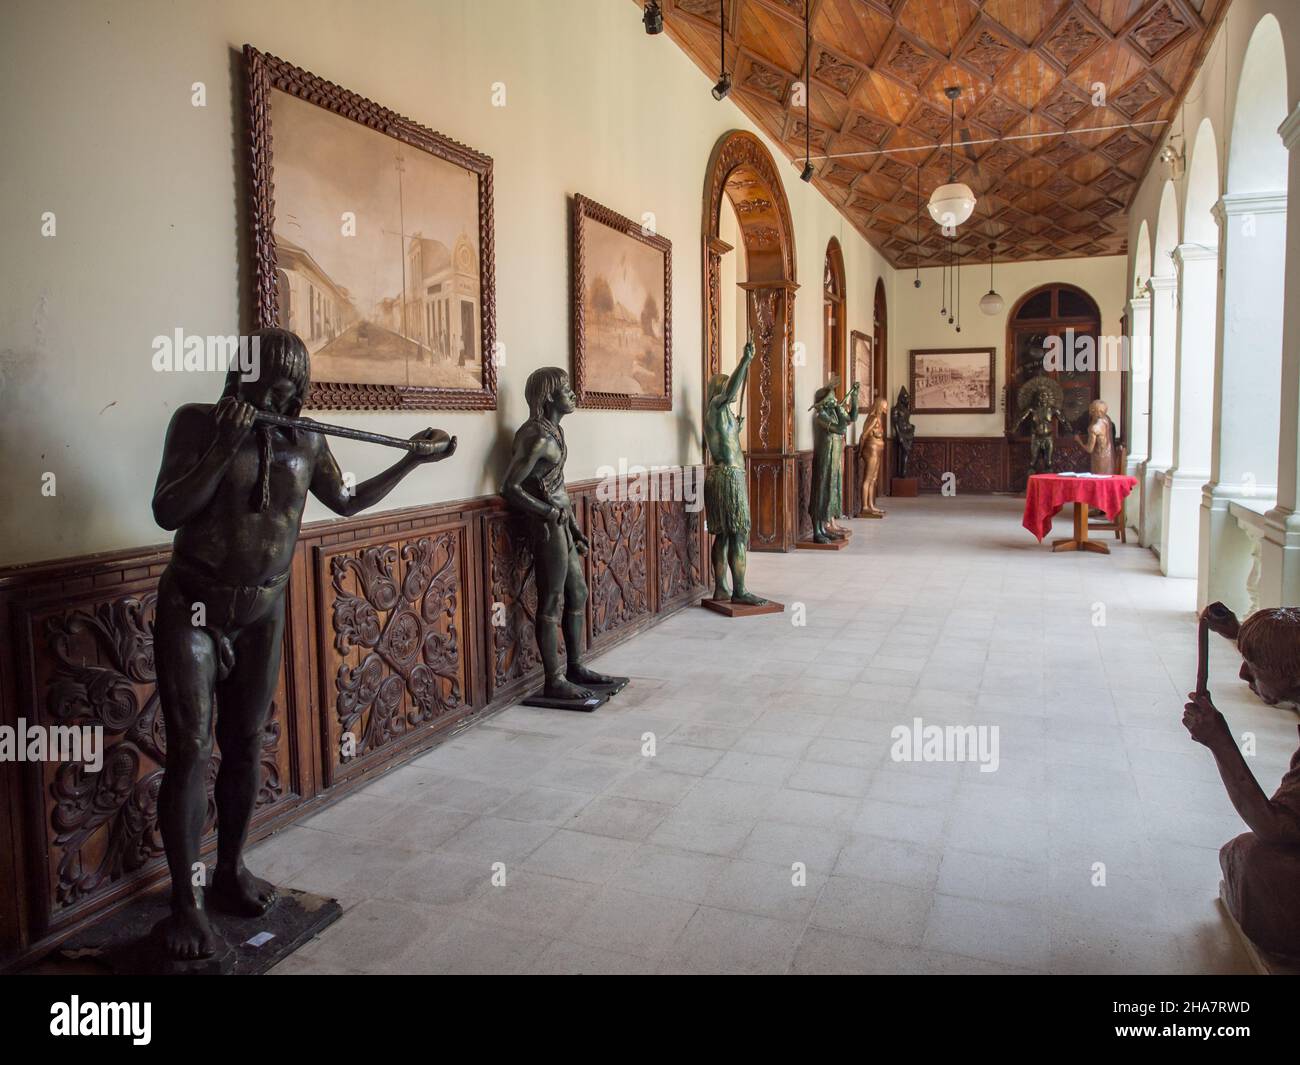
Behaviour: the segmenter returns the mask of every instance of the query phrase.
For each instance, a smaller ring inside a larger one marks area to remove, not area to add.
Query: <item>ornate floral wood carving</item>
[[[1049,28],[1040,44],[1040,51],[1059,66],[1062,71],[1069,71],[1099,47],[1106,43],[1107,37],[1105,29],[1080,6],[1073,6],[1066,9],[1053,27]]]
[[[598,639],[646,616],[650,609],[646,543],[646,504],[630,500],[596,500],[590,500],[590,577],[589,582],[591,639]]]
[[[801,541],[811,540],[813,533],[810,509],[813,474],[813,456],[811,451],[799,452],[797,466],[797,512],[796,517],[797,539]]]
[[[333,684],[335,716],[339,737],[346,733],[355,739],[352,755],[338,747],[340,764],[375,752],[400,737],[461,708],[464,697],[463,635],[461,626],[463,565],[460,529],[448,529],[395,545],[386,543],[332,556],[330,563],[333,646],[338,657]]]
[[[479,289],[482,378],[480,389],[403,385],[372,385],[313,381],[307,406],[318,409],[477,409],[496,409],[496,343],[493,164],[491,158],[297,66],[245,44],[243,51],[246,69],[246,118],[249,138],[248,173],[254,260],[254,316],[259,329],[279,324],[279,305],[274,234],[273,133],[271,126],[271,89],[278,89],[458,166],[477,176],[479,227]]]
[[[688,510],[685,501],[661,499],[655,503],[657,509],[658,555],[657,565],[659,602],[661,606],[679,601],[689,596],[703,585],[701,550],[701,510]],[[702,489],[702,484],[697,484],[697,488]]]
[[[519,679],[542,670],[534,629],[537,605],[537,597],[531,550],[522,518],[501,512],[486,519],[488,598],[487,608],[492,669],[490,683],[493,692],[508,686]],[[561,633],[559,646],[564,647]]]
[[[1195,30],[1196,26],[1192,17],[1186,14],[1171,0],[1165,0],[1141,17],[1129,32],[1129,39],[1146,59],[1154,60]]]

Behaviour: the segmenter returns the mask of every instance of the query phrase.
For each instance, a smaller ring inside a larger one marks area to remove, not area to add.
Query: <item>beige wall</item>
[[[536,366],[570,363],[567,195],[580,192],[632,218],[653,210],[661,233],[673,241],[674,409],[669,413],[576,413],[568,423],[571,479],[591,476],[601,464],[699,462],[701,310],[700,229],[705,168],[714,143],[730,128],[753,128],[732,103],[712,101],[708,78],[666,37],[646,37],[633,4],[596,0],[370,0],[363,2],[144,0],[11,0],[0,12],[0,68],[8,75],[0,106],[8,148],[0,174],[0,214],[6,246],[0,277],[0,565],[160,542],[148,507],[165,425],[179,403],[214,400],[221,389],[218,375],[159,375],[150,368],[151,338],[162,333],[227,334],[248,325],[248,277],[238,264],[246,247],[243,175],[236,172],[241,45],[250,42],[491,155],[495,161],[498,336],[507,348],[497,413],[340,414],[336,420],[404,436],[433,423],[461,437],[455,459],[414,473],[384,504],[393,508],[495,491],[515,426],[525,417],[522,382]],[[824,251],[832,234],[845,246],[850,328],[869,332],[874,281],[890,268],[776,150],[790,202],[802,285],[795,332],[810,354],[797,379],[797,441],[810,447],[806,409],[821,372],[820,285]],[[394,458],[390,452],[341,440],[334,445],[343,468],[366,477]],[[44,211],[56,212],[57,237],[39,235]],[[191,106],[191,85],[206,83],[207,107]],[[505,82],[507,107],[491,106],[492,83]],[[40,494],[45,471],[57,475],[57,495]],[[307,520],[328,516],[312,501]]]
[[[1022,295],[1044,284],[1060,282],[1076,285],[1092,295],[1102,314],[1102,333],[1118,337],[1124,307],[1126,259],[1121,256],[994,265],[993,285],[1005,300],[1002,313],[988,317],[979,311],[979,300],[989,289],[988,262],[961,267],[960,293],[962,333],[958,334],[938,313],[943,301],[943,272],[938,269],[920,270],[921,288],[914,288],[915,272],[898,273],[895,280],[890,319],[891,342],[890,383],[891,404],[901,384],[907,383],[909,349],[973,347],[996,348],[996,411],[990,414],[915,415],[914,422],[919,436],[1001,436],[1004,430],[1005,345],[1008,316]],[[1119,424],[1119,374],[1102,373],[1102,396],[1110,405],[1112,418]]]

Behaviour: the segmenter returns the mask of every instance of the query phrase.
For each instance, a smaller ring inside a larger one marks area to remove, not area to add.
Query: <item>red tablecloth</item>
[[[1052,516],[1064,505],[1076,502],[1083,502],[1104,512],[1113,521],[1119,513],[1127,496],[1138,483],[1134,477],[1118,475],[1103,478],[1062,476],[1054,474],[1036,474],[1029,477],[1022,525],[1041,541],[1052,529]]]

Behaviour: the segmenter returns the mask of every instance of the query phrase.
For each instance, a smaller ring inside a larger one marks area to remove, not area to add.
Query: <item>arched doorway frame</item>
[[[894,397],[890,393],[888,377],[888,316],[886,292],[883,277],[877,277],[873,299],[873,323],[872,338],[873,381],[876,391],[876,396],[886,398],[892,412]],[[892,471],[892,455],[887,448],[886,461],[881,463],[877,479],[877,497],[888,495]],[[864,403],[876,397],[861,397]]]
[[[844,390],[850,387],[847,363],[847,309],[846,294],[847,290],[843,252],[838,239],[832,235],[827,245],[824,264],[823,285],[823,383],[829,381],[831,373],[837,374]]]
[[[794,448],[794,363],[792,355],[795,292],[798,288],[795,261],[794,228],[785,192],[775,160],[756,135],[736,129],[720,137],[711,154],[704,191],[703,248],[704,325],[703,380],[721,371],[721,261],[734,248],[719,237],[721,202],[726,195],[735,211],[746,260],[746,316],[756,351],[745,391],[746,453],[752,524],[750,545],[752,550],[785,551],[793,549],[797,533],[796,454]]]

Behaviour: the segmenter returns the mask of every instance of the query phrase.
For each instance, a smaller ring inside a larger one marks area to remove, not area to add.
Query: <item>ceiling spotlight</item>
[[[664,28],[663,13],[657,0],[648,0],[644,7],[643,16],[643,21],[646,33],[652,35],[662,34]]]
[[[805,165],[801,173],[801,180],[807,182],[811,181],[815,173],[815,169],[809,160]]]
[[[721,101],[728,96],[731,90],[731,77],[729,73],[724,72],[719,80],[712,89],[712,94],[715,100]]]
[[[915,288],[920,288],[922,284],[918,276],[913,283]]]
[[[729,95],[732,85],[730,74],[726,70],[725,33],[726,20],[725,15],[725,0],[719,0],[720,61],[720,78],[713,88],[712,93],[715,100],[720,101]]]

